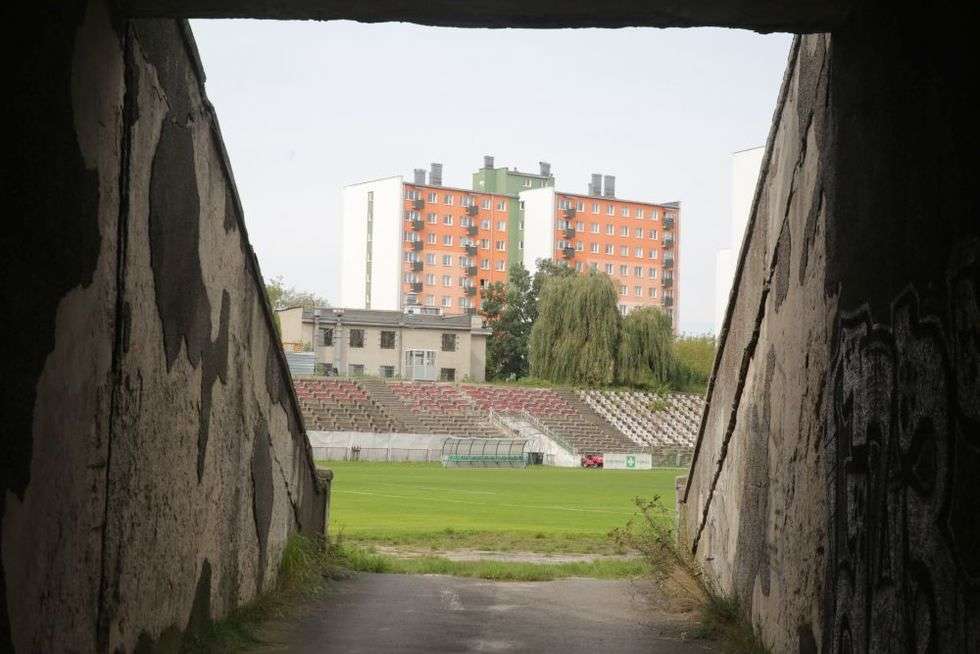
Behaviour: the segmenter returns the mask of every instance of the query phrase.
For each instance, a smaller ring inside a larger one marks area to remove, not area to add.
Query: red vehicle
[[[587,454],[582,456],[581,461],[581,466],[587,468],[603,468],[603,456],[600,454]]]

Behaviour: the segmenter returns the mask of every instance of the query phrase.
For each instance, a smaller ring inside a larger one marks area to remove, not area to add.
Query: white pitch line
[[[364,491],[344,490],[333,490],[331,494],[349,494],[374,496],[413,500],[428,500],[445,503],[459,503],[473,505],[486,505],[486,503],[442,497],[410,496]],[[620,511],[605,509],[572,507],[553,505],[504,504],[496,504],[496,506],[516,508],[541,509],[615,514],[620,515],[631,515],[635,511]]]

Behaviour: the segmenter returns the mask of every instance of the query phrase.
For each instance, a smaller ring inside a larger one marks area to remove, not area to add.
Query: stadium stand
[[[473,384],[389,381],[373,378],[353,379],[314,377],[303,377],[296,380],[296,390],[308,429],[319,431],[342,431],[444,435],[462,437],[507,437],[515,434],[501,418],[508,415],[521,425],[541,432],[569,451],[580,454],[608,452],[647,451],[664,455],[664,461],[687,461],[696,437],[704,401],[693,395],[673,394],[665,398],[642,392],[529,388]]]
[[[663,398],[653,393],[629,391],[579,390],[580,397],[600,415],[635,443],[656,448],[693,448],[696,440],[704,405],[703,399],[695,395],[674,393]]]

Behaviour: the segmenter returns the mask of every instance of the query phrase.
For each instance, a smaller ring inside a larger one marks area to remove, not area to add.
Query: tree
[[[298,306],[306,308],[329,307],[327,300],[310,291],[299,291],[293,287],[286,287],[281,275],[266,281],[266,292],[271,306],[275,310]]]
[[[704,393],[712,371],[716,354],[716,345],[714,337],[710,335],[700,336],[680,336],[675,340],[673,349],[678,369],[671,384],[679,390]]]
[[[677,364],[674,354],[673,333],[670,316],[652,306],[634,309],[623,319],[617,356],[617,377],[619,382],[626,385],[641,386],[664,387],[672,381],[675,375]]]
[[[537,269],[532,280],[526,309],[528,321],[533,324],[538,316],[538,306],[544,287],[549,280],[574,276],[576,272],[573,268],[562,262],[556,262],[550,259],[540,259],[536,261]]]
[[[538,316],[532,328],[529,345],[530,353],[530,372],[534,376],[561,383],[575,383],[591,385],[608,385],[615,380],[616,353],[619,339],[620,321],[617,292],[610,276],[592,271],[586,275],[577,275],[573,274],[553,276],[542,285],[537,307]]]
[[[507,284],[499,283],[492,284],[484,290],[481,312],[492,331],[487,347],[487,373],[490,378],[504,379],[526,377],[528,370],[528,342],[531,326],[528,316],[531,282],[529,273],[520,262],[510,265]]]

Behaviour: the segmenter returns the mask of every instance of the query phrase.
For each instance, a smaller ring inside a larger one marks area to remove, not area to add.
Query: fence
[[[312,447],[315,460],[342,461],[402,462],[439,462],[441,449],[424,448],[374,447],[362,447],[354,444],[353,446],[330,446]]]

